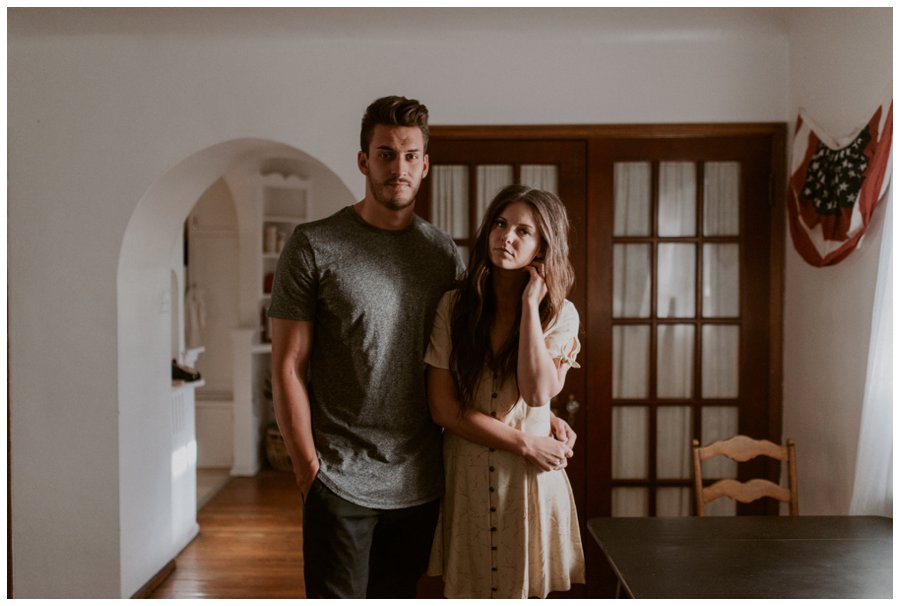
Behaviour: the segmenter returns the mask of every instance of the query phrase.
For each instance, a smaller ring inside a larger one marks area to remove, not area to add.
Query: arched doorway
[[[127,226],[120,253],[117,277],[117,322],[118,350],[120,545],[122,554],[142,553],[143,562],[123,562],[123,586],[140,586],[155,572],[163,568],[196,533],[196,504],[182,488],[195,482],[196,443],[174,435],[185,430],[181,411],[174,408],[171,361],[178,337],[184,291],[183,278],[179,276],[185,219],[206,190],[225,175],[254,174],[275,158],[299,169],[314,183],[315,198],[308,216],[310,220],[322,217],[353,201],[353,195],[332,171],[310,155],[290,146],[268,140],[238,139],[211,146],[188,157],[158,179],[140,200]],[[239,259],[245,256],[246,243],[257,238],[260,225],[256,208],[234,191]],[[239,323],[257,322],[259,317],[250,318],[238,292]],[[246,273],[243,260],[233,270],[242,275]]]

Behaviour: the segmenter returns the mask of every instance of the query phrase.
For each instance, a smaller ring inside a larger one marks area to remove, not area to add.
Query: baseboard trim
[[[144,599],[149,598],[156,589],[175,571],[176,567],[175,559],[172,559],[133,595],[130,599]]]

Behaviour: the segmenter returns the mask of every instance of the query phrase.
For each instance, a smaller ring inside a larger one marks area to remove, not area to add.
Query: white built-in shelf
[[[282,248],[298,224],[306,222],[311,214],[312,194],[312,180],[292,172],[284,173],[266,171],[259,174],[255,185],[253,237],[241,252],[242,258],[252,262],[253,270],[246,273],[241,282],[247,293],[256,296],[256,308],[253,320],[254,325],[232,330],[232,336],[233,458],[231,475],[253,475],[259,470],[261,463],[261,429],[268,416],[264,395],[264,373],[270,366],[271,343],[261,342],[262,332],[267,321],[264,312],[271,303],[271,293],[264,292],[267,275],[274,273]]]

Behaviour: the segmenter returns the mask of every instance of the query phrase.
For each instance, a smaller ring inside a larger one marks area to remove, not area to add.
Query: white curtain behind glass
[[[662,398],[688,398],[692,396],[693,390],[694,358],[695,326],[686,324],[662,325],[657,327],[658,342],[657,351],[657,395]]]
[[[476,214],[478,226],[480,224],[488,206],[498,192],[508,185],[513,184],[513,167],[508,165],[480,165],[476,167],[477,187]]]
[[[854,481],[850,510],[851,515],[877,515],[892,516],[892,287],[892,186],[885,197],[886,206],[873,311],[868,363]]]
[[[619,487],[612,490],[612,507],[611,509],[613,517],[643,517],[649,515],[649,503],[647,495],[647,489],[640,487]]]
[[[613,406],[612,430],[613,442],[612,475],[613,479],[646,479],[648,474],[647,441],[649,427],[648,408],[643,406],[630,407]],[[612,516],[647,516],[649,505],[646,488],[614,488],[612,496]]]
[[[738,326],[708,324],[702,327],[701,340],[701,397],[706,398],[736,398],[739,394],[738,374],[739,370],[740,330]],[[740,268],[739,261],[740,250],[737,243],[704,244],[703,251],[702,313],[704,317],[733,317],[739,315]],[[706,162],[704,166],[704,181],[703,234],[709,236],[737,236],[740,232],[740,164],[731,162]],[[702,412],[700,441],[705,445],[721,439],[726,439],[738,434],[738,408],[734,406],[704,406]],[[704,478],[734,478],[737,474],[737,464],[726,457],[716,457],[702,463]],[[723,498],[708,504],[705,509],[708,516],[736,514],[736,504],[732,499]]]
[[[739,245],[735,243],[724,243],[720,244],[703,244],[703,271],[702,308],[704,317],[735,317],[739,315],[740,304],[739,299],[740,292],[739,271]]]
[[[696,234],[696,169],[694,164],[689,162],[660,162],[659,190],[658,236],[691,236]]]
[[[558,170],[556,165],[522,165],[520,169],[520,180],[521,184],[558,194]]]
[[[680,406],[667,406],[658,408],[657,415],[657,478],[662,479],[683,479],[691,477],[691,462],[690,451],[685,442],[691,434],[692,412],[690,407]],[[685,516],[690,514],[691,489],[678,487],[669,487],[657,489],[656,515],[660,517]],[[658,430],[665,427],[663,432]]]
[[[614,231],[614,236],[650,236],[650,205],[651,183],[651,164],[646,162],[635,163],[615,163],[614,168],[614,202],[615,206]]]
[[[700,303],[705,317],[729,317],[738,316],[739,270],[739,245],[726,243],[707,245],[701,252],[693,243],[663,242],[656,248],[657,292],[655,316],[663,318],[693,318]],[[697,235],[696,202],[697,196],[696,165],[685,162],[660,163],[659,181],[658,236],[666,237]],[[651,248],[645,243],[614,244],[613,311],[614,318],[650,318],[650,300]],[[657,325],[657,396],[664,398],[693,398],[695,327],[691,324]],[[651,236],[651,165],[647,163],[619,163],[614,166],[614,236]],[[737,376],[739,343],[738,326],[703,326],[701,396],[709,398],[729,398],[738,396]],[[613,327],[613,398],[647,398],[650,327],[622,325]],[[705,163],[703,234],[722,236],[739,234],[739,165],[735,163]],[[657,408],[657,478],[662,479],[690,479],[691,408],[686,406],[664,406]],[[645,478],[648,447],[647,408],[613,407],[613,478]],[[703,443],[737,434],[737,406],[703,407],[701,423]],[[691,491],[683,487],[659,488],[656,494],[656,514],[662,516],[690,515]],[[616,488],[613,495],[613,515],[648,515],[648,493],[643,488]],[[706,510],[713,515],[734,514],[733,501],[721,500]],[[713,463],[708,472],[723,478],[737,474],[734,466]],[[703,279],[703,301],[696,301],[696,279]],[[702,254],[703,276],[696,276],[697,254]]]
[[[656,313],[658,317],[694,317],[695,295],[696,248],[694,244],[662,243],[658,246],[657,275],[658,284],[657,308]],[[660,168],[658,223],[658,236],[693,236],[696,232],[696,176],[694,163],[662,162]]]
[[[465,238],[468,234],[468,170],[467,166],[436,165],[431,168],[432,191],[431,217],[432,223],[442,229],[455,238]]]
[[[614,167],[614,235],[619,236],[650,236],[651,168],[649,162],[636,163],[617,163]],[[614,268],[613,317],[650,317],[650,246],[645,244],[614,246]],[[650,333],[649,326],[614,326],[613,331],[613,398],[647,398]],[[647,479],[648,427],[648,408],[613,406],[613,479]],[[646,488],[614,488],[612,496],[612,515],[617,516],[644,516],[648,514],[648,497]]]
[[[737,398],[739,394],[739,353],[740,331],[737,325],[708,325],[703,326],[701,337],[702,341],[701,372],[702,377],[701,394],[702,398]]]
[[[740,212],[739,195],[740,164],[735,162],[706,162],[704,166],[704,235],[737,235],[739,231]]]
[[[690,435],[692,419],[691,408],[686,406],[664,406],[657,409],[657,423],[659,427],[667,427],[669,431],[659,433],[657,437],[657,478],[662,479],[682,479],[690,477],[690,467],[691,463],[690,450],[684,446],[684,438]]]
[[[642,399],[648,396],[650,338],[650,326],[637,326],[623,325],[613,327],[613,374],[612,378],[613,398],[618,399]]]

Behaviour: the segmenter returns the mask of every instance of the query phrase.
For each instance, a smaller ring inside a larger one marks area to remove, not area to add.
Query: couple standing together
[[[572,492],[564,468],[576,439],[573,430],[549,411],[549,400],[559,393],[579,351],[577,310],[566,298],[574,279],[568,256],[568,218],[555,194],[514,184],[502,190],[486,210],[466,272],[452,238],[414,214],[415,195],[429,168],[427,108],[416,100],[387,96],[372,103],[363,116],[358,167],[366,178],[365,199],[327,218],[297,227],[279,260],[269,313],[273,320],[273,381],[276,417],[287,446],[303,501],[304,572],[308,597],[415,597],[417,582],[424,572],[442,576],[447,598],[537,598],[584,581],[584,560]]]

